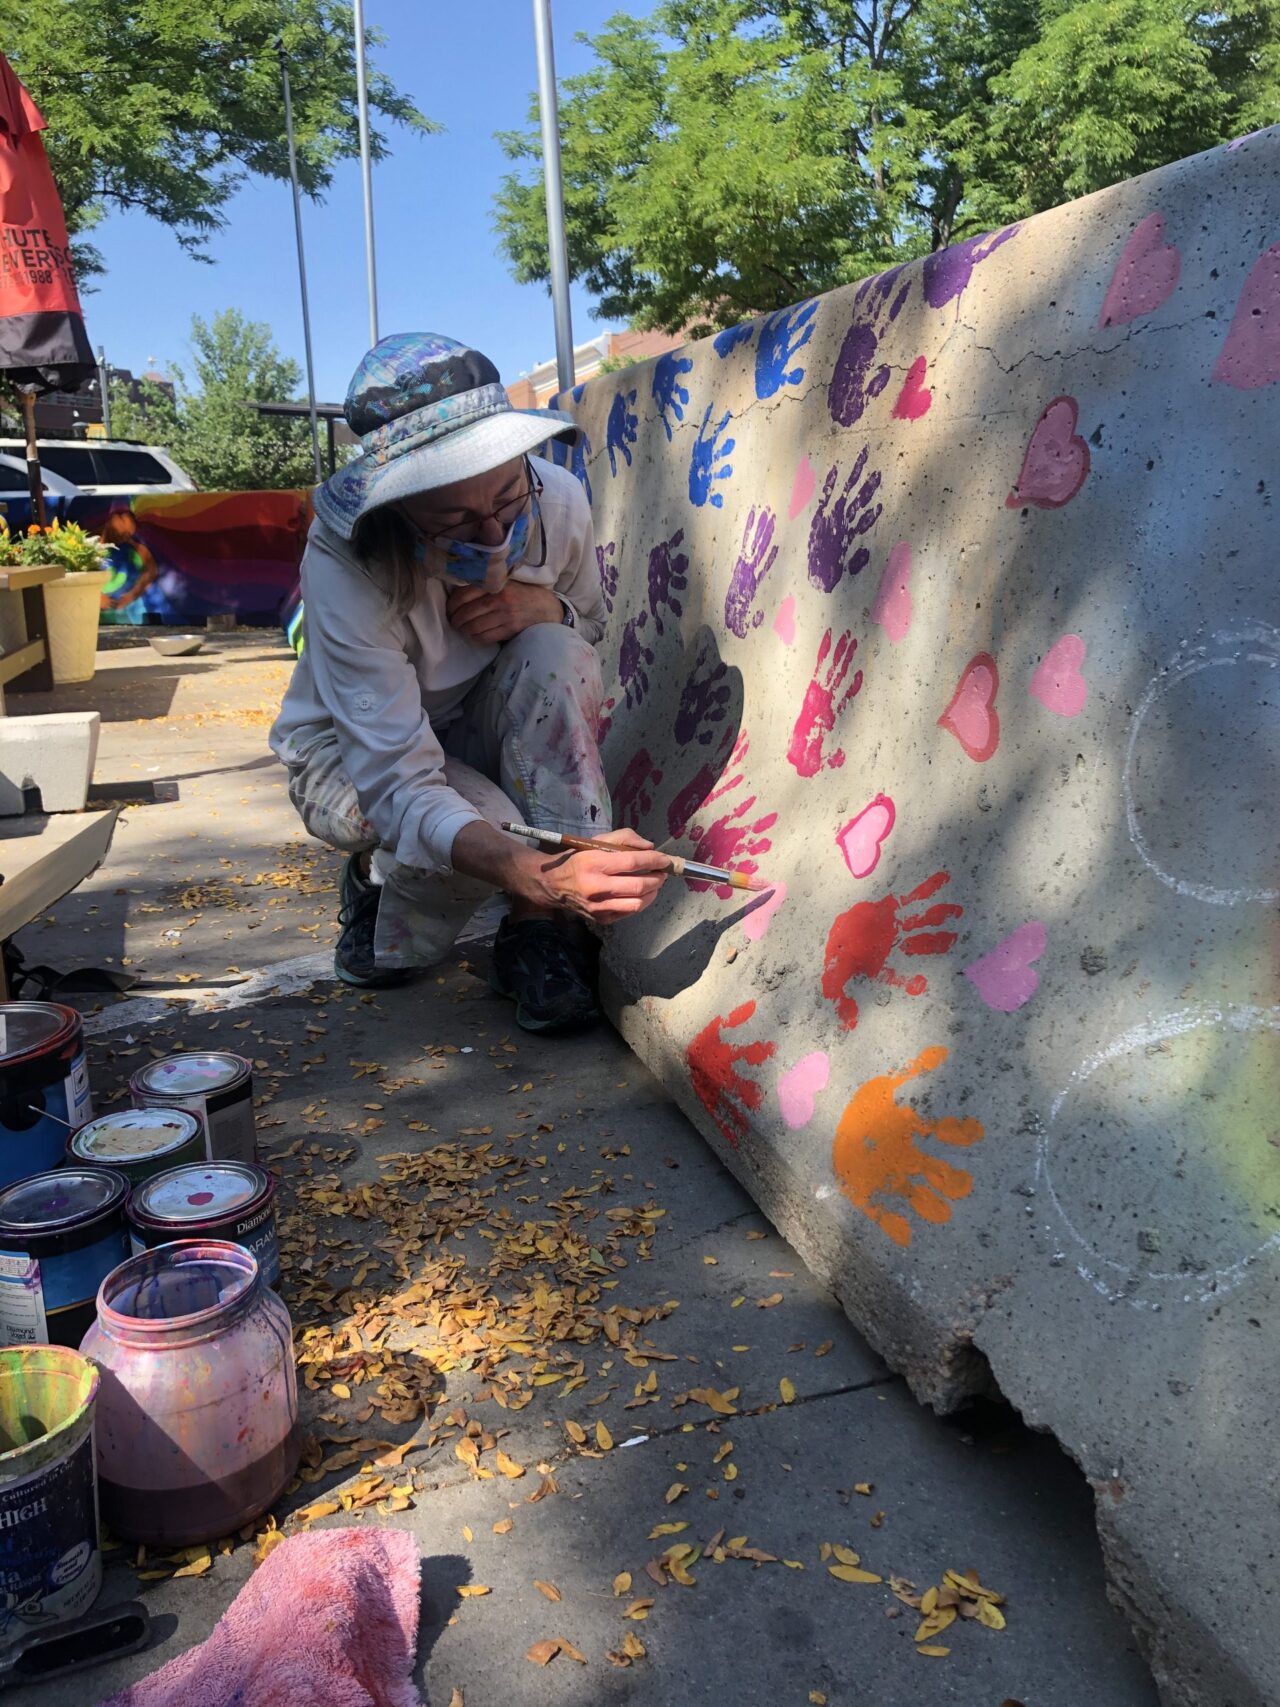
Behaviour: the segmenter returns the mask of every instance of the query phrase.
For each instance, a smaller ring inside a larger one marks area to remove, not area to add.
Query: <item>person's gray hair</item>
[[[420,589],[421,572],[416,559],[416,540],[413,528],[393,503],[375,509],[360,518],[353,532],[352,548],[364,571],[379,588],[397,615],[405,615],[416,602]]]

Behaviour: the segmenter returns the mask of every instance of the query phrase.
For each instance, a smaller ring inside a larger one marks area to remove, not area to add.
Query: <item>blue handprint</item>
[[[592,499],[592,489],[587,470],[587,462],[592,449],[588,435],[580,427],[578,442],[571,447],[565,440],[559,439],[552,441],[551,449],[552,459],[555,464],[568,468],[583,486],[589,503]]]
[[[755,325],[754,321],[746,321],[726,329],[718,334],[713,341],[713,347],[720,358],[725,359],[738,344],[750,342],[754,334]]]
[[[615,477],[618,471],[617,454],[620,453],[629,468],[632,461],[630,447],[637,439],[638,417],[630,407],[636,403],[637,391],[634,387],[629,393],[620,391],[616,394],[611,407],[607,425],[607,446],[611,471]]]
[[[731,421],[731,413],[727,409],[716,427],[708,431],[713,405],[709,405],[693,447],[688,484],[690,501],[698,507],[709,503],[718,509],[724,505],[721,493],[712,491],[712,483],[732,478],[733,466],[724,460],[734,451],[736,441],[732,437],[721,441],[720,436]]]
[[[576,403],[580,402],[586,387],[584,382],[574,386],[568,393],[558,393],[551,398],[547,406],[552,409],[561,409],[567,400]]]
[[[756,360],[756,396],[761,399],[773,396],[784,386],[798,384],[804,379],[805,368],[798,366],[788,369],[788,364],[809,341],[813,332],[818,299],[809,299],[799,305],[771,314],[762,325]]]
[[[683,421],[684,407],[689,403],[689,391],[680,383],[682,375],[691,371],[693,366],[692,360],[681,356],[678,350],[664,354],[656,363],[652,383],[652,393],[669,443],[674,435],[668,416],[668,410],[678,424]]]

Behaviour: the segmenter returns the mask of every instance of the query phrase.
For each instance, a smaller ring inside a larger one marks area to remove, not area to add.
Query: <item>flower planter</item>
[[[101,593],[110,578],[109,570],[72,572],[60,580],[50,583],[44,588],[49,650],[55,685],[89,681],[95,672]]]

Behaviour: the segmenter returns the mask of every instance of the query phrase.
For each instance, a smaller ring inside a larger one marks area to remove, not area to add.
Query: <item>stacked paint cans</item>
[[[143,1108],[122,1110],[102,1115],[83,1126],[66,1141],[67,1156],[71,1165],[107,1168],[124,1175],[133,1187],[156,1174],[206,1157],[206,1135],[197,1117],[183,1108]]]
[[[92,1114],[81,1017],[73,1008],[45,1001],[0,1003],[0,1187],[61,1164],[68,1131],[82,1125]]]
[[[11,1345],[58,1344],[76,1347],[95,1318],[95,1301],[101,1281],[129,1254],[125,1217],[128,1183],[123,1176],[103,1168],[66,1167],[33,1175],[0,1191],[0,1343]]]
[[[134,1254],[177,1240],[199,1239],[231,1242],[244,1247],[256,1258],[265,1286],[276,1287],[281,1273],[276,1227],[274,1177],[254,1163],[223,1161],[177,1167],[148,1179],[131,1193],[127,1211]]]
[[[208,1159],[256,1163],[257,1151],[251,1063],[234,1053],[209,1051],[175,1054],[141,1068],[130,1080],[131,1097],[136,1108],[156,1107],[184,1109],[198,1117],[205,1131]]]

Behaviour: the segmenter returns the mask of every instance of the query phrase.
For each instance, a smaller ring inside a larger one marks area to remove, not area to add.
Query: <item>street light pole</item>
[[[298,177],[290,83],[285,43],[281,38],[276,42],[280,60],[295,228],[307,379],[311,440],[315,473],[317,484],[323,479],[316,401],[315,381],[301,208],[301,195]]]
[[[567,250],[564,216],[562,173],[550,0],[532,0],[538,82],[551,285],[555,333],[558,384],[561,394],[573,389],[575,378]]]
[[[364,0],[353,0],[354,16],[359,139],[363,189],[364,224],[370,341],[371,347],[378,342],[378,309],[372,190],[372,179],[364,16]]]
[[[104,437],[109,441],[111,437],[111,411],[109,389],[110,376],[105,354],[105,347],[100,344],[97,351],[98,372],[102,412],[102,421]]]

